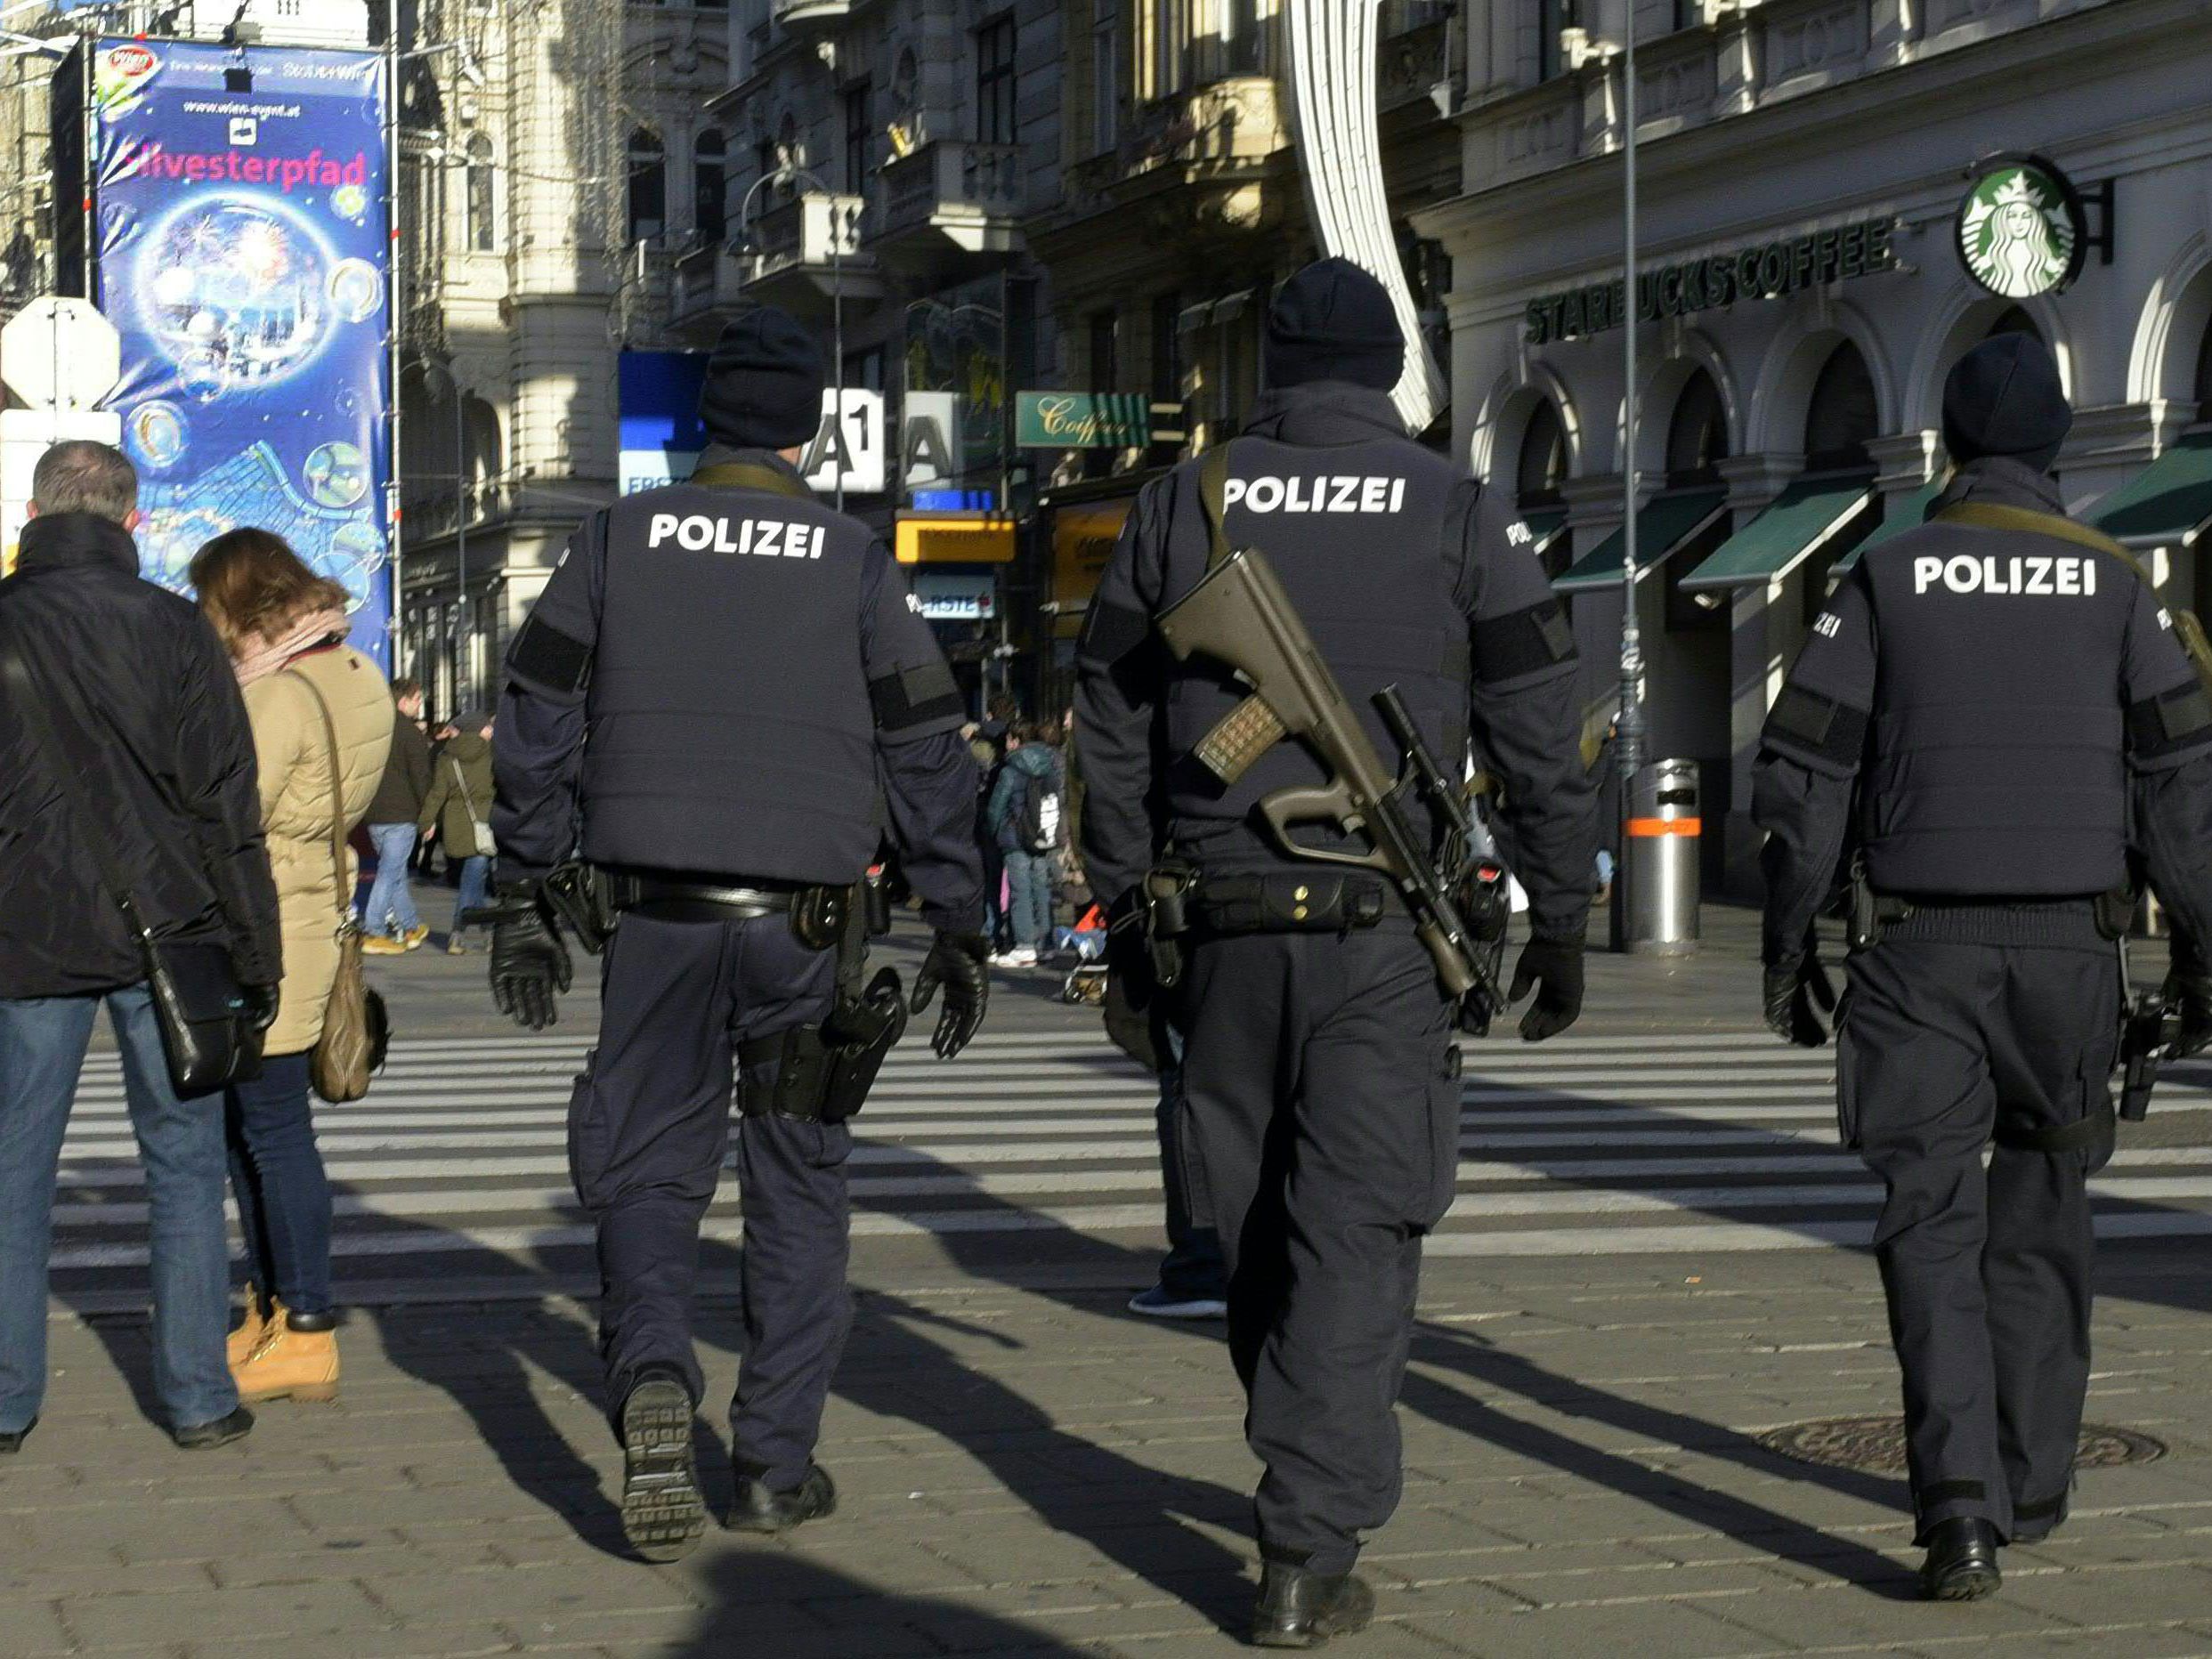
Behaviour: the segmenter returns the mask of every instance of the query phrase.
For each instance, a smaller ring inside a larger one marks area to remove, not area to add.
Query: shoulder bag
[[[331,774],[331,845],[339,962],[324,1009],[322,1033],[310,1057],[311,1080],[317,1096],[329,1104],[348,1104],[368,1094],[372,1075],[383,1066],[389,1043],[389,1016],[382,996],[366,983],[360,927],[353,912],[345,855],[347,827],[344,813],[341,751],[333,718],[322,694],[308,676],[288,669],[307,687],[320,712],[328,743]]]
[[[170,1080],[179,1096],[204,1095],[259,1076],[262,1033],[238,979],[228,945],[214,942],[164,940],[148,925],[103,834],[104,821],[85,798],[77,772],[61,749],[27,658],[4,632],[0,632],[0,671],[36,749],[54,775],[110,898],[116,903],[140,949]]]
[[[469,790],[465,772],[458,760],[448,756],[447,762],[453,771],[456,790],[470,817],[474,839],[472,856],[491,856],[497,849],[491,825],[481,812]]]

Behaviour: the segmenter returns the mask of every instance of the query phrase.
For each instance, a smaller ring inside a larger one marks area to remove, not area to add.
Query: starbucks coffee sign
[[[2006,155],[1979,165],[1956,218],[1956,240],[1963,265],[1974,280],[1993,295],[2017,300],[2063,291],[2078,277],[2089,240],[2081,198],[2066,175],[2049,161],[2033,155]]]
[[[1739,303],[1783,297],[1898,269],[1892,217],[1884,216],[1639,271],[1634,304],[1639,321],[1650,322],[1731,306]],[[1525,311],[1525,337],[1532,346],[1585,338],[1625,326],[1631,304],[1625,279],[1618,278],[1531,299]]]

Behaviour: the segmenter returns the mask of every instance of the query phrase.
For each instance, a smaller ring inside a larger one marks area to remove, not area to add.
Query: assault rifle
[[[1457,1000],[1475,991],[1492,1010],[1504,1005],[1498,984],[1451,891],[1462,872],[1439,873],[1431,860],[1425,826],[1417,826],[1405,808],[1407,797],[1418,796],[1457,829],[1465,830],[1465,807],[1423,744],[1394,687],[1377,695],[1378,711],[1407,755],[1398,773],[1388,770],[1265,558],[1256,547],[1224,551],[1193,590],[1157,619],[1159,632],[1179,660],[1201,653],[1235,669],[1254,690],[1198,744],[1197,758],[1226,783],[1234,783],[1266,752],[1288,736],[1306,742],[1329,768],[1333,781],[1318,788],[1283,789],[1261,798],[1258,810],[1286,857],[1375,870],[1388,877],[1403,894],[1447,995]],[[1349,853],[1306,846],[1292,837],[1292,825],[1320,821],[1365,836],[1371,850]]]

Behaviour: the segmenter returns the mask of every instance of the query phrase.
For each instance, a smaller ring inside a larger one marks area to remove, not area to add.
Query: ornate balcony
[[[758,216],[750,226],[744,282],[746,298],[812,310],[841,294],[844,301],[875,301],[884,291],[875,259],[863,249],[861,237],[867,205],[860,196],[808,191],[784,200]]]
[[[711,339],[727,316],[743,301],[744,262],[717,243],[702,243],[683,253],[676,261],[669,317],[671,330],[690,338]]]
[[[1017,248],[1024,196],[1022,153],[1018,146],[933,139],[883,168],[883,197],[871,240],[886,259],[903,263],[955,254],[1005,254]]]

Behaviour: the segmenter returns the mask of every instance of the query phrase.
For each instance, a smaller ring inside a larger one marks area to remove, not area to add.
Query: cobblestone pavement
[[[361,1298],[344,1335],[345,1396],[336,1406],[270,1405],[249,1441],[213,1453],[179,1454],[147,1417],[144,1319],[115,1287],[57,1301],[48,1416],[20,1457],[0,1461],[0,1657],[160,1655],[180,1659],[352,1659],[509,1653],[863,1658],[945,1653],[1196,1655],[1232,1654],[1252,1582],[1247,1498],[1255,1475],[1219,1331],[1146,1324],[1121,1311],[1154,1259],[1141,1233],[1045,1227],[863,1239],[855,1262],[861,1314],[831,1409],[823,1454],[845,1496],[838,1516],[772,1544],[713,1534],[689,1562],[654,1569],[623,1559],[611,1499],[620,1461],[598,1410],[588,1306],[466,1277]],[[2107,1242],[2090,1418],[2162,1441],[2160,1460],[2083,1473],[2073,1521],[2050,1543],[2006,1551],[2006,1588],[1994,1602],[1932,1607],[1913,1599],[1901,1482],[1791,1461],[1756,1438],[1786,1424],[1893,1411],[1896,1384],[1872,1261],[1847,1248],[1440,1256],[1430,1264],[1405,1408],[1406,1500],[1367,1554],[1383,1621],[1346,1655],[1709,1656],[1791,1653],[2212,1655],[2212,1247],[2190,1236]],[[1600,961],[1592,1032],[1743,1028],[1748,970],[1719,951],[1672,968]],[[735,1380],[733,1308],[709,1299],[701,1332],[717,1402]],[[717,1503],[731,1479],[718,1406],[701,1424],[701,1459]],[[709,1244],[709,1283],[729,1283],[729,1246]],[[2201,1111],[2169,1121],[2169,1137],[2200,1140]],[[1042,1008],[1015,1009],[1017,1032],[1058,1018]]]

